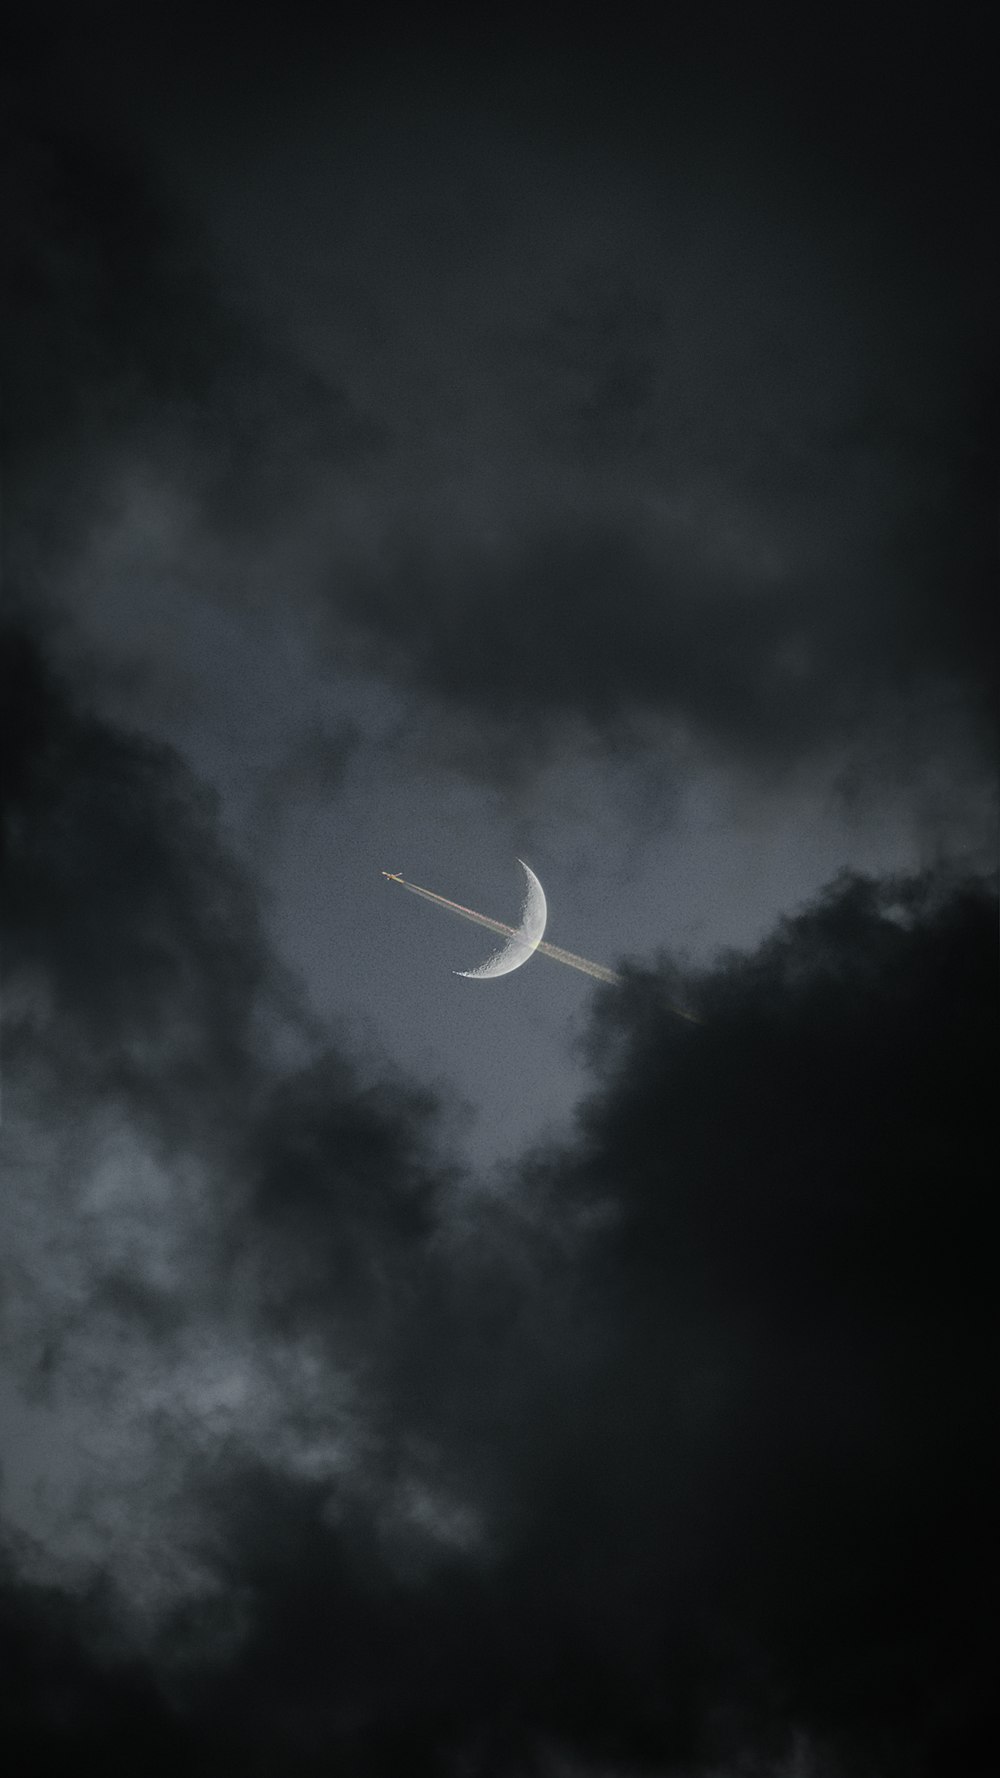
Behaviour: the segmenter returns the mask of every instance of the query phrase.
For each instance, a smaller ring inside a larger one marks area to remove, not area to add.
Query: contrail
[[[506,937],[512,937],[516,929],[419,886],[409,883],[400,876],[386,873],[390,880],[397,882],[411,892],[439,905],[458,915]],[[536,946],[536,951],[603,981],[616,984],[623,979],[620,975],[608,968],[542,941]]]
[[[396,873],[382,872],[387,879],[398,883],[410,892],[442,907],[459,916],[508,938],[514,936],[515,928],[464,906],[427,889],[408,882]],[[542,940],[536,947],[537,954],[543,954],[558,962],[575,969],[605,983],[616,984],[624,979],[621,975],[605,966],[579,956]],[[675,1005],[671,1009],[682,1017],[696,1023],[704,1023],[698,1016]]]

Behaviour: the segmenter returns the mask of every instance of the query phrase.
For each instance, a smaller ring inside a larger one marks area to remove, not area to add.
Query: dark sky
[[[3,1740],[17,1772],[419,1778],[974,1778],[994,1677],[984,1636],[995,1359],[987,1201],[993,1187],[997,1048],[994,145],[985,9],[921,11],[668,6],[654,28],[622,8],[463,20],[271,6],[36,9],[8,37],[5,320],[3,1222],[0,1357],[0,1681]],[[457,979],[487,955],[485,936],[381,880],[384,867],[503,920],[516,915],[520,855],[546,885],[552,941],[621,972],[611,988],[540,959],[493,983]]]

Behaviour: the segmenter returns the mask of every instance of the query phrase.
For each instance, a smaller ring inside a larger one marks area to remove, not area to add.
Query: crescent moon
[[[547,902],[541,883],[523,860],[518,860],[526,876],[526,888],[520,923],[496,954],[475,970],[454,972],[468,979],[492,979],[512,972],[529,960],[542,939],[547,921]]]

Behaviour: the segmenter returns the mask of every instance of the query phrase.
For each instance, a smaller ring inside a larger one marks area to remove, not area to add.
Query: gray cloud
[[[750,956],[726,959],[691,986],[709,1022],[697,1028],[671,1016],[672,970],[638,971],[599,1004],[592,1032],[593,1089],[573,1138],[525,1157],[494,1207],[447,1160],[427,1094],[359,1065],[306,1029],[304,1060],[264,1042],[273,974],[247,885],[218,843],[180,762],[90,717],[20,644],[9,991],[31,982],[31,1015],[13,1032],[5,1139],[18,1181],[7,1226],[6,1410],[18,1444],[4,1474],[12,1620],[31,1672],[11,1717],[26,1746],[119,1759],[169,1724],[168,1745],[308,1773],[335,1747],[348,1769],[437,1771],[545,1769],[554,1759],[708,1774],[736,1757],[791,1762],[797,1737],[849,1774],[886,1749],[891,1768],[943,1773],[973,1718],[976,1658],[951,1632],[970,1607],[980,1556],[985,1240],[996,908],[988,888],[956,877],[892,883],[846,878]],[[96,1667],[80,1640],[91,1622],[107,1650]],[[49,1717],[55,1687],[67,1701],[60,1729]],[[91,962],[111,950],[106,984]]]
[[[127,500],[138,466],[193,504],[175,569],[197,600],[289,611],[289,622],[326,627],[327,661],[408,687],[449,763],[517,778],[531,758],[573,749],[581,724],[612,750],[676,749],[679,737],[756,772],[884,741],[888,726],[915,783],[939,755],[957,767],[990,746],[995,631],[984,399],[993,353],[981,306],[982,236],[973,207],[948,200],[973,154],[978,111],[941,85],[955,128],[931,178],[922,63],[893,89],[900,136],[928,170],[924,214],[913,213],[908,174],[846,100],[840,128],[854,155],[823,163],[777,45],[775,141],[734,103],[731,68],[705,116],[693,117],[674,76],[659,102],[637,59],[634,104],[592,112],[598,70],[584,57],[576,103],[546,111],[532,82],[513,116],[496,93],[473,104],[483,72],[474,51],[432,76],[418,56],[408,80],[360,56],[353,99],[339,108],[300,71],[297,104],[277,88],[262,136],[252,113],[264,74],[251,33],[247,86],[225,94],[226,147],[209,127],[208,93],[222,74],[210,44],[189,132],[152,129],[144,163],[140,122],[113,84],[107,133],[29,131],[15,325],[15,419],[32,469],[15,503],[14,565],[37,581],[37,560],[78,510],[78,527]],[[35,504],[57,454],[64,491],[58,514]],[[74,576],[74,604],[84,612],[111,595]],[[698,44],[680,27],[681,67],[700,68]]]

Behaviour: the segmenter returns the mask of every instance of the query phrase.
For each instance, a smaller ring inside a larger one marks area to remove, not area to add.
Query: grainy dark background
[[[971,1778],[992,1678],[982,1633],[994,1374],[986,1207],[992,1185],[996,1048],[994,235],[987,14],[876,5],[663,8],[655,27],[622,9],[438,20],[295,6],[35,9],[8,29],[5,325],[3,1202],[0,1457],[3,1734],[17,1771],[411,1778]],[[613,990],[539,959],[496,983],[457,980],[486,953],[475,931],[382,882],[384,867],[505,920],[515,914],[519,854],[546,884],[552,940],[622,971]],[[680,992],[702,1007],[702,1027],[669,1014]]]

